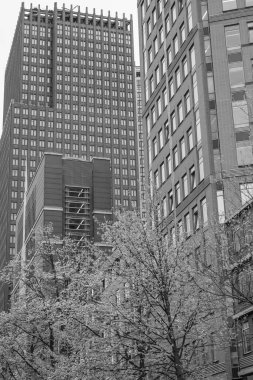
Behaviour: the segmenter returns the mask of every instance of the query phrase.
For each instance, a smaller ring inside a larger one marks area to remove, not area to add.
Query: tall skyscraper
[[[252,110],[253,95],[252,74],[253,52],[253,0],[138,0],[138,11],[140,34],[140,49],[143,103],[143,121],[146,171],[151,183],[159,192],[162,226],[165,234],[175,234],[175,228],[189,236],[201,227],[205,230],[208,224],[208,218],[217,217],[222,221],[232,213],[253,195]],[[220,371],[219,379],[234,378],[236,374],[236,360],[228,371],[228,378],[225,372],[225,358],[214,356],[212,360],[222,363],[224,372]],[[210,376],[216,376],[218,369],[215,365],[210,371]]]
[[[29,7],[27,10],[22,3],[19,17],[6,69],[4,103],[4,124],[0,147],[0,268],[8,261],[15,249],[15,217],[23,198],[25,165],[27,159],[29,180],[32,179],[43,153],[47,151],[62,153],[66,156],[78,157],[89,160],[93,157],[106,157],[111,159],[113,182],[113,206],[138,207],[138,151],[136,141],[136,101],[132,19],[122,18],[100,14],[81,12],[79,7],[74,9],[58,8],[56,2],[53,10]],[[0,305],[6,304],[6,298],[0,290]]]
[[[207,224],[207,210],[210,215],[218,213],[221,220],[245,201],[246,193],[253,195],[252,110],[253,10],[253,2],[248,0],[185,0],[172,1],[166,0],[140,1],[138,2],[139,14],[141,62],[144,106],[143,115],[144,138],[146,159],[146,170],[151,182],[164,196],[161,202],[161,208],[168,225],[177,218],[180,227],[184,225],[186,230],[190,232],[198,227],[201,220]],[[241,199],[234,194],[241,194]]]

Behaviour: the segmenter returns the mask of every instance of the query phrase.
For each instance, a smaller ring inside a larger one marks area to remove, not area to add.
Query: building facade
[[[0,211],[1,228],[0,237],[0,268],[6,263],[14,252],[15,246],[15,220],[17,211],[23,199],[25,164],[27,159],[29,181],[30,181],[44,152],[63,152],[65,156],[78,157],[89,160],[93,157],[106,157],[111,159],[113,182],[113,207],[139,207],[138,182],[138,150],[137,146],[135,72],[133,46],[133,35],[132,18],[105,15],[86,12],[81,12],[79,7],[74,9],[58,8],[56,2],[53,9],[34,7],[26,8],[22,4],[5,75],[4,114],[4,123],[0,147]],[[0,304],[6,304],[6,299],[0,291]]]
[[[54,153],[45,153],[45,154],[39,165],[27,192],[25,199],[17,215],[16,224],[16,252],[19,254],[24,245],[29,247],[29,243],[36,232],[51,223],[53,227],[53,233],[61,239],[65,236],[69,236],[81,243],[84,238],[88,239],[96,243],[100,244],[99,224],[112,219],[112,178],[110,160],[105,158],[93,158],[91,162],[76,158],[66,158],[62,154]],[[25,234],[23,232],[25,220]]]
[[[143,106],[144,151],[146,171],[151,187],[159,194],[160,221],[164,236],[185,233],[188,237],[200,229],[205,232],[209,219],[218,217],[221,222],[241,206],[247,196],[251,196],[253,187],[252,118],[253,2],[248,0],[138,0],[138,8]],[[221,353],[219,358],[210,358],[210,377],[220,379],[236,378],[237,374],[236,364],[226,368],[226,353]]]

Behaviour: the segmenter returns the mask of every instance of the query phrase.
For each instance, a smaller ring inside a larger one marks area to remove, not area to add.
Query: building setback
[[[90,160],[94,157],[106,157],[111,159],[113,183],[113,207],[122,206],[126,208],[138,207],[138,160],[136,114],[135,72],[133,46],[133,32],[132,19],[122,18],[100,14],[81,12],[79,7],[58,9],[56,2],[53,10],[31,7],[27,10],[22,3],[15,33],[5,73],[4,114],[4,124],[0,147],[0,218],[1,222],[0,237],[0,269],[15,251],[15,217],[23,198],[25,165],[27,159],[29,181],[33,176],[44,152],[58,152],[68,156]],[[0,305],[6,305],[7,295],[0,291]]]
[[[253,196],[252,116],[253,8],[253,0],[138,0],[138,12],[140,35],[140,54],[142,83],[144,146],[146,173],[151,184],[159,192],[161,226],[165,235],[185,232],[188,237],[201,227],[207,228],[208,218],[218,217],[221,222],[235,212],[249,196]],[[226,369],[225,353],[218,358],[218,366],[214,363],[216,359],[211,357],[210,378],[229,379],[237,377],[236,361]]]
[[[61,238],[65,236],[69,236],[80,242],[85,238],[100,244],[99,224],[112,219],[112,178],[110,164],[110,160],[105,158],[94,158],[90,161],[74,158],[66,158],[62,154],[46,152],[28,189],[26,197],[25,224],[25,241],[23,241],[24,207],[24,202],[17,215],[16,223],[17,227],[16,232],[16,250],[19,255],[24,243],[26,247],[35,233],[52,222],[53,228],[53,233]]]

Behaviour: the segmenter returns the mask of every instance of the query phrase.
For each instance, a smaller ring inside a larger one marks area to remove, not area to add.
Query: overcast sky
[[[2,127],[3,100],[4,84],[4,79],[5,69],[12,41],[20,8],[22,1],[18,0],[3,0],[1,3],[1,12],[0,35],[0,47],[1,51],[0,58],[0,134]],[[56,2],[60,9],[64,3],[66,7],[70,7],[71,3],[73,6],[80,5],[81,11],[88,7],[88,10],[92,13],[94,7],[99,14],[101,9],[103,9],[105,14],[110,10],[113,17],[117,11],[120,18],[125,13],[128,18],[132,13],[133,17],[134,23],[135,47],[135,56],[136,64],[140,63],[137,50],[138,48],[137,19],[137,0],[74,0],[72,1],[66,0]],[[56,1],[50,0],[39,0],[32,3],[35,8],[40,3],[41,8],[47,6],[53,9],[54,3]],[[25,5],[28,9],[30,6],[30,1],[25,1]]]

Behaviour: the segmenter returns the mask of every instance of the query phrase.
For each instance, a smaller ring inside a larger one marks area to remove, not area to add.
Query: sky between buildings
[[[4,84],[4,80],[5,70],[14,33],[22,1],[20,0],[5,0],[1,2],[1,14],[2,16],[0,26],[0,83],[0,135],[2,131],[3,117],[3,106]],[[60,9],[64,3],[67,9],[72,3],[73,7],[80,6],[81,11],[85,11],[86,6],[91,14],[94,8],[99,15],[102,8],[105,16],[110,11],[113,17],[117,11],[119,17],[122,17],[124,12],[129,19],[131,13],[133,15],[134,31],[135,60],[136,64],[139,65],[138,44],[137,9],[137,0],[74,0],[72,1],[66,0],[56,2]],[[42,8],[48,7],[53,9],[55,0],[38,0],[31,2],[35,8],[39,3]],[[25,1],[26,8],[30,7],[30,1]]]

